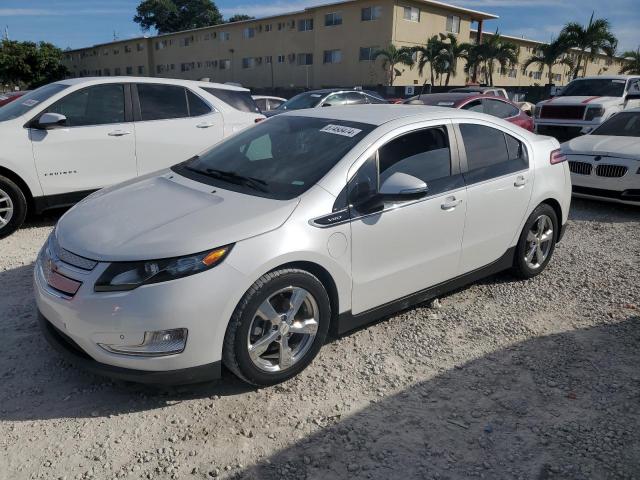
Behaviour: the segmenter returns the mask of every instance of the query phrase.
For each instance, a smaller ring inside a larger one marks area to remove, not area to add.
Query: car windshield
[[[26,113],[42,102],[48,99],[52,96],[69,87],[68,85],[53,83],[41,87],[0,108],[0,122],[14,119]]]
[[[565,88],[558,96],[594,96],[617,97],[622,97],[625,87],[625,80],[621,79],[586,79],[584,80],[575,80],[568,84]]]
[[[622,112],[615,115],[592,132],[592,135],[613,136],[617,136],[640,137],[640,112]]]
[[[284,115],[271,118],[220,143],[201,155],[173,167],[177,173],[199,181],[226,189],[273,199],[286,200],[299,196],[320,180],[331,168],[376,126],[369,124],[331,119]]]
[[[325,95],[318,93],[307,92],[296,95],[279,106],[276,110],[296,110],[316,107]]]

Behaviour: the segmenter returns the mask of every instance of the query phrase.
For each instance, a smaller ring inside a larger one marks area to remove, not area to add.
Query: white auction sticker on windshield
[[[626,80],[616,79],[612,80],[613,83],[622,83],[622,84],[626,83]]]
[[[362,130],[355,128],[340,125],[328,124],[319,131],[349,137],[353,137],[362,131]]]
[[[39,101],[33,99],[29,99],[21,103],[25,106],[31,107],[39,103]]]

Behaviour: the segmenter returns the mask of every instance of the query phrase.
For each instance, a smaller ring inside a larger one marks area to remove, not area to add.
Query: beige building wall
[[[433,35],[455,33],[461,43],[475,41],[477,20],[485,20],[484,30],[494,29],[485,21],[497,18],[493,15],[452,6],[429,0],[349,0],[289,14],[156,36],[123,40],[67,52],[64,61],[73,76],[132,75],[192,79],[208,78],[216,82],[237,82],[250,88],[289,87],[319,88],[332,86],[379,85],[388,83],[381,58],[374,62],[361,58],[361,48],[376,50],[392,43],[398,47],[411,47],[424,44]],[[519,67],[502,71],[496,66],[493,83],[502,86],[522,86],[546,83],[546,78],[533,66],[524,74]],[[395,85],[419,85],[430,81],[429,68],[419,77],[417,69],[399,65],[400,74],[395,81]],[[606,57],[599,57],[597,62],[589,65],[588,74],[617,73],[620,67],[619,60],[610,66]],[[506,37],[520,46],[520,64],[524,62],[541,43],[515,37]],[[459,60],[456,74],[451,78],[450,85],[463,85],[470,80],[464,72],[464,60]],[[554,69],[556,85],[565,84],[569,78],[565,67],[559,66]],[[363,8],[376,13],[374,20],[362,21]],[[326,25],[326,15],[342,18],[341,24]],[[325,62],[325,51],[330,58],[332,62]],[[307,29],[300,26],[310,26],[311,21],[314,28]],[[303,60],[313,61],[308,66]]]

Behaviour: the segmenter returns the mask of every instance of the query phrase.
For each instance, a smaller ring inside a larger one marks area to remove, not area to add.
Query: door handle
[[[129,131],[120,130],[116,130],[108,133],[109,136],[118,137],[128,135],[132,133]]]
[[[215,126],[215,123],[209,122],[202,122],[204,123],[197,124],[196,127],[199,128],[209,128]]]
[[[441,204],[441,209],[446,211],[450,211],[454,209],[459,205],[462,203],[462,199],[458,199],[457,200],[455,196],[451,196],[446,198],[444,203]]]
[[[518,187],[522,187],[527,184],[527,179],[523,176],[521,175],[517,177],[514,183],[514,186],[520,188]]]

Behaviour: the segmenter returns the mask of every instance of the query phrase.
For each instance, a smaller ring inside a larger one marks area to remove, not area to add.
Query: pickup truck
[[[553,136],[564,141],[589,132],[620,111],[640,106],[640,76],[612,75],[604,76],[587,77],[573,80],[550,99],[539,102],[535,107],[534,118],[536,133]]]

